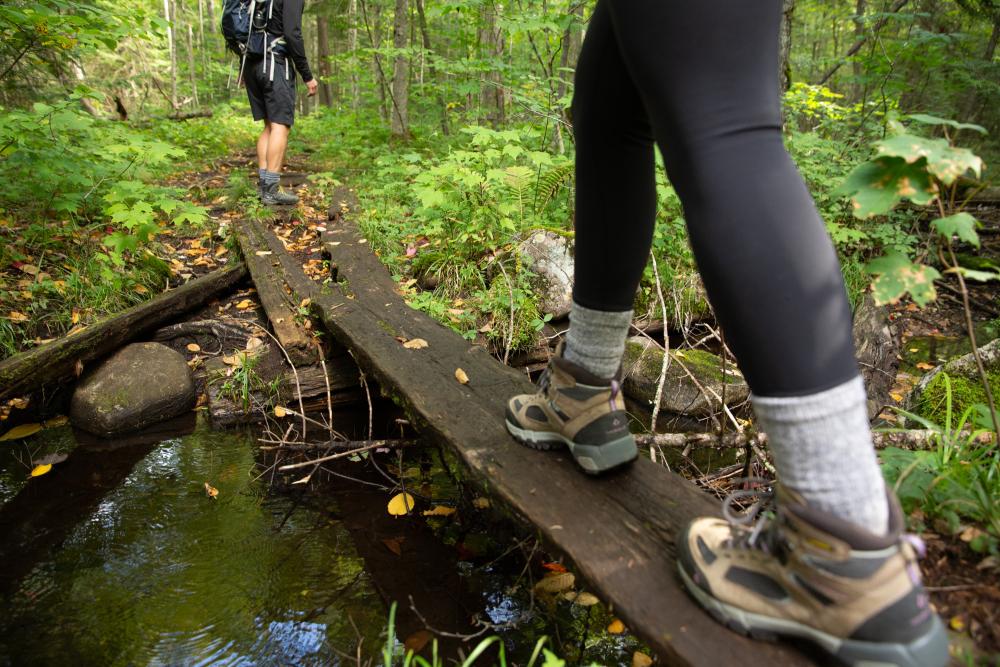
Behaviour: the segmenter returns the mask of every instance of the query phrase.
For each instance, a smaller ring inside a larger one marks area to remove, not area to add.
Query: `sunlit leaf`
[[[204,488],[206,493],[209,498],[213,499],[217,499],[219,494],[219,490],[211,485],[206,481],[204,484]]]
[[[186,346],[186,349],[190,352],[197,352],[201,351],[201,350],[200,346],[196,343],[191,343]]]
[[[977,124],[963,123],[949,119],[945,119],[935,116],[927,114],[912,114],[907,117],[922,124],[933,125],[947,125],[960,130],[967,129],[975,131],[984,134],[988,134],[987,129]]]
[[[9,430],[0,437],[0,441],[6,441],[26,438],[42,430],[42,425],[38,423],[29,423],[20,425]]]
[[[966,278],[982,282],[986,282],[992,280],[1000,280],[1000,274],[994,271],[985,271],[969,269],[964,267],[956,267],[952,270],[962,274]]]
[[[52,468],[52,464],[42,464],[34,467],[29,475],[32,477],[36,477],[44,475],[49,472]]]
[[[421,338],[417,338],[406,341],[402,346],[407,349],[414,349],[414,350],[427,348],[429,345],[426,340]]]
[[[907,163],[916,164],[925,159],[927,170],[948,186],[960,176],[970,171],[979,177],[983,167],[982,159],[967,149],[950,145],[945,138],[929,138],[908,134],[903,134],[885,139],[876,144],[877,152],[881,155],[903,158]]]
[[[465,371],[461,368],[457,368],[454,375],[458,382],[464,385],[469,383],[469,378]]]
[[[422,511],[423,516],[450,516],[458,511],[454,508],[440,505],[437,505],[430,510]]]
[[[957,236],[960,240],[968,243],[978,248],[980,245],[980,240],[976,230],[979,225],[978,221],[967,213],[961,212],[954,215],[936,219],[930,223],[939,233],[946,237]]]
[[[937,297],[933,281],[940,277],[940,273],[932,267],[915,263],[901,253],[891,253],[871,261],[865,267],[869,273],[877,276],[873,284],[873,297],[878,305],[895,303],[908,293],[918,305],[923,306]]]
[[[653,662],[650,656],[640,651],[634,651],[632,658],[632,667],[649,667]]]
[[[388,503],[387,510],[390,515],[397,516],[402,516],[408,514],[414,508],[415,502],[413,497],[408,493],[399,493],[392,498]]]
[[[621,634],[625,632],[625,626],[623,622],[616,618],[608,625],[607,630],[610,634]]]
[[[847,196],[851,198],[855,217],[862,219],[888,212],[905,197],[920,205],[929,204],[937,195],[937,187],[931,180],[926,168],[926,162],[922,161],[912,164],[900,157],[881,157],[859,165],[850,173],[844,183],[833,191],[833,196]]]
[[[283,418],[288,414],[286,409],[282,406],[276,406],[274,409],[274,416],[278,418]]]

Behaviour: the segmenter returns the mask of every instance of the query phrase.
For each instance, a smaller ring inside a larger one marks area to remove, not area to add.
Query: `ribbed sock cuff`
[[[262,182],[267,185],[279,183],[280,179],[280,173],[274,172],[268,170],[264,170],[261,176]]]
[[[625,347],[625,342],[634,311],[613,312],[599,311],[581,306],[573,302],[570,315],[570,326],[563,355],[565,359],[582,367],[600,378],[610,379],[618,372]]]

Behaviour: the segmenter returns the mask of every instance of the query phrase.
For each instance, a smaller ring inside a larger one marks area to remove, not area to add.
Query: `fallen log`
[[[533,526],[550,547],[565,554],[592,588],[669,665],[804,665],[811,659],[789,645],[754,642],[736,635],[714,621],[691,600],[678,581],[674,539],[694,516],[719,515],[719,505],[685,479],[643,458],[616,474],[595,479],[585,478],[565,452],[537,452],[514,443],[502,423],[508,396],[536,390],[522,372],[503,366],[483,350],[405,304],[386,270],[350,219],[339,215],[322,239],[344,282],[332,287],[311,282],[301,271],[287,276],[295,292],[312,291],[311,309],[333,336],[350,349],[363,370],[378,381],[381,388],[404,406],[420,434],[452,447],[475,480],[511,513]],[[406,349],[400,341],[419,338],[428,343],[425,349]]]
[[[233,225],[248,268],[257,289],[258,295],[276,337],[294,365],[309,365],[317,360],[317,348],[305,327],[297,321],[297,303],[294,296],[285,291],[286,277],[280,259],[286,252],[276,253],[270,249],[261,234],[259,228],[248,220]]]
[[[762,446],[767,444],[767,435],[763,433],[753,433],[749,434],[732,432],[721,437],[713,433],[665,433],[636,435],[636,441],[642,447],[663,447],[685,449],[689,447],[696,448],[712,448],[716,449],[741,448],[750,445]],[[872,435],[874,444],[877,449],[895,447],[911,450],[920,450],[931,449],[937,446],[938,432],[930,430],[904,430],[893,432],[874,431]],[[978,444],[989,444],[992,440],[991,433],[987,432],[975,438]],[[957,437],[962,438],[971,437],[969,432],[963,432]]]
[[[214,336],[223,344],[228,340],[246,340],[253,334],[250,330],[238,325],[226,323],[218,320],[196,320],[198,321],[183,322],[158,329],[152,340],[162,342],[182,337],[209,336]]]
[[[115,350],[130,341],[206,302],[218,294],[231,288],[247,276],[246,266],[242,263],[215,271],[161,294],[146,302],[107,318],[73,334],[13,356],[0,363],[0,400],[35,390],[44,385],[72,377],[79,363],[85,364]]]
[[[213,111],[209,109],[207,110],[197,110],[181,112],[177,112],[169,115],[166,117],[171,120],[182,121],[197,118],[209,118],[213,116]]]

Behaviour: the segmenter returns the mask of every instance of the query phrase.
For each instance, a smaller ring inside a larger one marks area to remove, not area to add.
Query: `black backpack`
[[[284,54],[284,38],[271,36],[267,31],[273,8],[274,0],[224,0],[221,23],[222,32],[228,48],[243,59],[247,55],[262,56],[268,53]]]

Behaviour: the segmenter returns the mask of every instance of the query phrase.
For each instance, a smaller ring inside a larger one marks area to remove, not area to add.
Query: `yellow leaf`
[[[191,343],[186,346],[186,349],[191,352],[197,352],[201,351],[201,349],[199,345],[195,343]]]
[[[455,508],[438,505],[429,510],[423,511],[421,515],[428,516],[449,516],[457,512]]]
[[[562,573],[551,573],[544,577],[535,584],[534,589],[535,593],[554,594],[569,590],[575,585],[575,576],[569,572]]]
[[[42,429],[42,424],[34,423],[20,425],[8,431],[2,436],[0,436],[0,441],[4,441],[20,439],[28,437],[36,433]]]
[[[472,501],[473,506],[478,509],[486,509],[490,507],[490,503],[489,499],[482,497],[477,497]]]
[[[897,402],[901,402],[903,400],[903,396],[899,393],[893,392],[894,393],[890,393],[890,397],[895,401]]]
[[[407,515],[414,507],[415,500],[409,493],[399,493],[392,498],[388,503],[387,510],[390,515],[397,516]]]
[[[33,265],[27,264],[23,264],[19,267],[21,271],[30,275],[37,275],[39,272],[39,268]]]
[[[136,293],[140,294],[144,294],[148,293],[149,290],[144,286],[140,284],[136,284],[133,288]]]
[[[218,489],[212,486],[206,481],[204,484],[204,488],[207,496],[213,499],[217,499],[219,493]]]
[[[587,592],[581,592],[574,598],[573,602],[578,605],[586,607],[595,605],[599,603],[599,599],[595,596]]]
[[[17,311],[10,311],[7,318],[14,322],[23,322],[29,320],[28,316],[24,314]]]
[[[244,299],[236,304],[236,309],[244,310],[252,307],[253,303],[250,299]]]
[[[625,627],[622,621],[616,618],[608,625],[607,630],[610,634],[621,634],[625,632]]]
[[[932,370],[935,366],[929,363],[924,362],[920,362],[916,364],[916,367],[921,370]]]
[[[460,383],[464,385],[469,383],[469,378],[465,371],[461,368],[457,368],[455,372],[455,377]]]
[[[37,477],[45,474],[49,472],[52,468],[52,464],[42,464],[34,467],[30,474],[32,478],[33,477]]]
[[[416,338],[403,343],[403,347],[407,349],[423,349],[428,347],[429,345],[426,340],[420,338]]]
[[[281,418],[286,417],[287,413],[286,409],[282,406],[276,406],[274,409],[274,413],[275,417]]]
[[[962,617],[958,615],[951,617],[949,624],[951,629],[957,632],[963,632],[965,629],[965,623]]]
[[[311,303],[311,299],[309,298],[305,298],[299,303],[299,308],[304,308],[308,307]]]
[[[79,324],[80,318],[80,312],[74,308],[71,315],[71,321],[73,325]]]
[[[215,256],[218,257],[223,255],[227,253],[228,249],[224,246],[218,246],[215,251]]]
[[[652,660],[649,656],[644,653],[639,651],[635,651],[632,658],[632,667],[648,667],[652,664]]]

